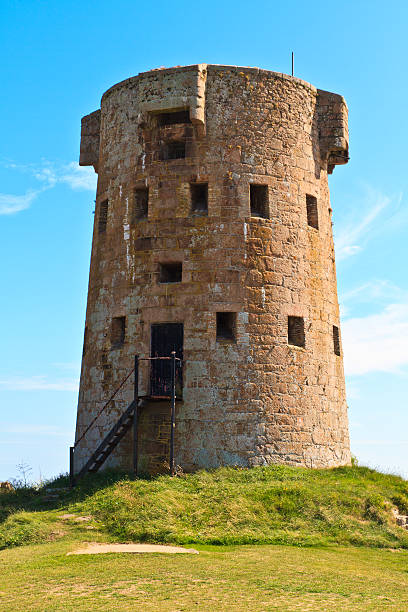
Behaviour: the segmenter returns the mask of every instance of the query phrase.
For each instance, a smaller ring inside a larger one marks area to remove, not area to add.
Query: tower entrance
[[[169,357],[174,350],[176,354],[176,358],[183,360],[183,323],[161,323],[151,325],[151,357]],[[150,397],[158,399],[171,397],[171,360],[152,360],[151,362],[150,379]],[[176,385],[176,397],[181,399],[183,386],[182,373],[182,361],[176,361],[175,383]]]

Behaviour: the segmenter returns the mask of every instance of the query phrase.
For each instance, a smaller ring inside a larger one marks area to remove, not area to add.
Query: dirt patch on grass
[[[57,517],[61,520],[72,520],[79,523],[86,522],[93,520],[93,516],[78,516],[74,514],[64,514],[59,517]]]
[[[188,549],[176,546],[159,545],[149,544],[107,544],[89,543],[86,548],[83,548],[67,553],[67,555],[94,554],[117,553],[154,553],[177,554],[182,553],[199,554],[197,550],[193,549]]]
[[[66,530],[58,529],[54,529],[48,534],[47,539],[47,541],[52,542],[61,538],[67,535],[67,531]]]

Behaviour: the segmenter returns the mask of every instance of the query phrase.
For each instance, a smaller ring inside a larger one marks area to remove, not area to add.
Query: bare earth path
[[[87,547],[78,549],[67,553],[67,556],[72,555],[94,554],[115,553],[146,553],[185,554],[198,554],[198,550],[174,546],[151,544],[123,544],[115,543],[111,544],[89,543]]]

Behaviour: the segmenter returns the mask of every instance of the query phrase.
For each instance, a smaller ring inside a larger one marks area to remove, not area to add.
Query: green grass
[[[148,611],[172,612],[185,610],[278,611],[309,610],[327,612],[341,610],[379,611],[408,609],[408,539],[408,532],[397,526],[391,512],[392,504],[408,514],[408,481],[361,467],[313,470],[280,466],[246,470],[227,468],[174,478],[163,476],[149,480],[132,480],[123,474],[107,472],[85,478],[74,491],[64,490],[57,501],[47,497],[45,489],[24,488],[0,496],[0,609],[5,612],[27,609],[31,611]],[[65,556],[87,542],[133,541],[184,543],[199,549],[200,555],[124,554]],[[52,487],[67,486],[66,476],[47,484]]]
[[[392,611],[401,612],[408,609],[408,553],[354,547],[304,548],[281,546],[199,547],[200,555],[124,554],[66,556],[66,552],[78,546],[78,541],[59,540],[53,543],[27,546],[0,551],[0,609],[4,612],[27,610],[31,612],[65,611],[69,612],[124,611],[164,612],[217,610],[230,612],[299,611],[327,612],[368,611]]]
[[[280,544],[300,546],[352,545],[381,548],[408,549],[408,532],[397,526],[391,512],[391,507],[396,504],[401,512],[408,512],[408,482],[397,476],[380,473],[364,467],[348,467],[323,470],[314,470],[284,466],[271,466],[249,469],[222,468],[211,472],[200,472],[175,478],[164,476],[149,480],[131,480],[120,474],[106,473],[84,479],[74,491],[68,492],[57,502],[44,501],[44,492],[27,489],[0,496],[0,548],[50,540],[64,536],[64,530],[69,532],[73,525],[66,524],[62,530],[57,511],[91,515],[94,519],[93,527],[110,539],[117,541],[163,542],[182,544],[238,545],[243,544]],[[52,486],[66,485],[66,479],[60,478]]]

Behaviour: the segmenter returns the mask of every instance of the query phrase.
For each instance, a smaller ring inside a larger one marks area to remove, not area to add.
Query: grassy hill
[[[87,612],[111,610],[129,612],[137,610],[166,612],[215,609],[241,612],[311,610],[317,612],[407,610],[408,603],[408,532],[397,526],[390,508],[397,506],[400,512],[408,514],[408,481],[361,467],[315,470],[280,466],[245,470],[223,469],[175,478],[165,477],[134,481],[122,474],[109,472],[86,478],[73,490],[52,491],[68,484],[65,476],[40,489],[20,488],[13,494],[0,494],[0,608],[2,612],[34,611]],[[199,555],[137,554],[116,553],[93,555],[66,555],[89,542],[132,541],[187,543],[199,551]]]
[[[408,514],[408,482],[399,477],[380,473],[364,467],[351,467],[317,470],[284,466],[270,466],[250,469],[225,468],[173,478],[163,476],[149,480],[132,480],[121,473],[107,472],[85,478],[74,491],[66,491],[56,498],[45,489],[67,486],[67,477],[62,477],[40,489],[21,488],[14,493],[0,495],[0,549],[31,543],[68,538],[85,527],[74,521],[66,521],[61,529],[61,512],[92,517],[92,523],[86,526],[105,538],[118,541],[163,542],[183,544],[280,544],[301,546],[352,545],[370,547],[408,549],[408,532],[397,526],[391,510],[395,505],[401,514]]]

